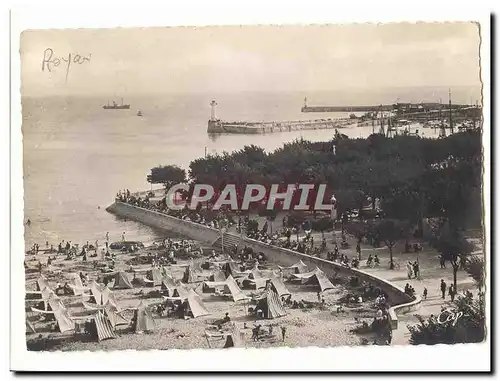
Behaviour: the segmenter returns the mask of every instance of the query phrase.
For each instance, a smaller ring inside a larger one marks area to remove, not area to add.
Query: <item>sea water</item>
[[[145,178],[153,166],[175,164],[188,170],[190,160],[212,153],[228,152],[253,144],[271,151],[287,142],[302,138],[313,141],[325,141],[333,138],[334,130],[317,130],[286,132],[262,135],[225,135],[214,137],[206,133],[212,95],[198,94],[173,94],[129,97],[124,101],[131,104],[130,110],[104,110],[101,106],[109,101],[104,97],[68,97],[22,98],[24,166],[24,220],[30,219],[31,224],[25,227],[26,248],[37,242],[42,249],[47,241],[55,246],[62,240],[80,244],[97,240],[102,244],[108,231],[111,241],[120,239],[124,231],[126,239],[148,242],[164,237],[164,233],[134,222],[121,219],[106,212],[105,208],[112,203],[118,190],[128,189],[132,192],[150,188]],[[348,113],[301,113],[304,94],[286,94],[239,93],[235,94],[216,94],[218,118],[230,121],[277,121],[348,117]],[[371,135],[373,127],[342,128],[340,132],[354,138]],[[318,95],[312,104],[328,106],[330,98]],[[424,136],[435,136],[437,132],[430,129],[420,129]],[[336,104],[353,101],[338,99]],[[143,113],[142,117],[137,116],[138,109]]]

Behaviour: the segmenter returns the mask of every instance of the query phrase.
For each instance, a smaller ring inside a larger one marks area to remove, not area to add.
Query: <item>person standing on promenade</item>
[[[361,249],[359,241],[356,246],[356,253],[358,254],[358,258],[361,259]]]
[[[109,232],[106,232],[106,242],[109,242]]]
[[[450,284],[448,293],[449,295],[452,303],[453,302],[454,302],[455,295],[456,293],[454,289],[454,287],[455,286],[451,285]]]
[[[424,287],[423,294],[423,299],[426,300],[427,298],[428,291],[427,288]]]
[[[445,259],[443,255],[441,255],[440,258],[440,267],[441,269],[446,268],[445,263]]]
[[[442,278],[441,280],[440,287],[442,295],[442,299],[445,299],[445,295],[447,287],[446,283]]]
[[[406,268],[407,266],[407,271],[408,279],[411,279],[412,277],[413,272],[412,267],[412,265],[410,261],[409,260],[407,264]]]
[[[418,261],[415,261],[413,264],[413,270],[415,279],[417,279],[418,278],[420,274],[419,273],[419,265]]]
[[[125,232],[124,233],[123,231],[122,236],[121,238],[124,243],[125,239]]]

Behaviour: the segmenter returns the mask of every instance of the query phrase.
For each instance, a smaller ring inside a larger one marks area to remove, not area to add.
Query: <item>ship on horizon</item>
[[[109,102],[109,100],[107,104],[108,105],[103,105],[103,109],[130,109],[130,104],[124,104],[123,102],[123,98],[121,98],[121,104],[118,104],[114,101],[113,100],[111,105]]]

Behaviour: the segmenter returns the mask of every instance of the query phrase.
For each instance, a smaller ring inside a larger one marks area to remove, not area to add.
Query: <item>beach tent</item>
[[[69,315],[67,309],[59,309],[61,310],[54,311],[54,316],[57,323],[58,330],[62,333],[64,333],[68,331],[74,330],[76,325]]]
[[[51,293],[48,299],[48,310],[52,311],[65,310],[66,308],[63,303],[61,299],[55,293]]]
[[[99,303],[100,304],[104,306],[110,300],[111,302],[115,302],[114,295],[112,291],[106,286],[101,290],[101,299]]]
[[[273,319],[281,317],[287,314],[284,308],[280,298],[276,290],[273,285],[272,281],[268,281],[264,292],[262,296],[257,299],[257,303],[256,310],[262,310],[264,317],[268,319]]]
[[[217,269],[209,276],[208,280],[211,281],[217,282],[226,280],[226,277],[223,271],[219,269]]]
[[[223,289],[226,285],[226,280],[222,281],[207,281],[203,282],[202,287],[202,292],[206,293],[215,292],[216,289],[218,288]]]
[[[213,292],[214,292],[217,286],[222,287],[226,284],[225,283],[226,278],[224,272],[223,272],[219,269],[217,269],[209,276],[208,281],[204,282],[202,286],[202,290],[204,293]]]
[[[131,289],[134,287],[133,286],[128,278],[126,273],[122,271],[115,273],[114,280],[113,290],[114,289]]]
[[[68,313],[67,309],[63,306],[61,301],[55,298],[51,298],[48,302],[48,306],[47,310],[40,310],[32,307],[32,311],[40,313],[47,315],[52,319],[56,321],[58,330],[62,333],[75,329],[75,322],[71,318]]]
[[[88,322],[89,326],[88,327],[93,337],[98,339],[99,342],[103,340],[112,338],[116,338],[113,326],[108,318],[102,311],[99,311],[93,315],[92,319]]]
[[[133,329],[135,333],[144,332],[148,332],[156,330],[156,324],[153,318],[151,313],[148,309],[146,304],[142,300],[137,309],[134,310],[133,325]]]
[[[90,290],[91,296],[90,301],[97,304],[101,304],[101,289],[99,285],[94,281],[96,280],[92,280],[88,285]]]
[[[243,279],[241,284],[246,288],[253,288],[257,290],[262,289],[266,287],[266,282],[268,278],[252,278],[248,277],[244,279]]]
[[[32,323],[30,322],[26,319],[26,333],[36,333],[36,331]]]
[[[39,310],[35,308],[32,308],[32,311],[50,315],[57,322],[57,326],[60,332],[63,333],[75,329],[75,323],[70,317],[67,310],[59,297],[52,292],[46,300],[47,310]],[[43,291],[46,295],[48,291],[52,291],[47,288]]]
[[[179,283],[176,288],[174,292],[174,297],[179,297],[183,300],[187,298],[190,290],[185,284],[181,283]]]
[[[190,290],[184,303],[184,314],[191,314],[195,318],[202,316],[211,315],[205,307],[200,297],[194,290]]]
[[[334,288],[333,284],[329,280],[327,276],[320,269],[316,267],[314,271],[302,274],[296,274],[292,275],[297,279],[299,279],[305,284],[313,284],[319,286],[321,292]]]
[[[46,287],[46,288],[39,292],[40,297],[41,298],[36,300],[41,300],[37,305],[38,309],[43,310],[50,310],[48,304],[49,298],[53,295],[57,298],[59,298],[55,294],[53,290],[52,290],[48,287]]]
[[[307,265],[306,265],[300,260],[299,262],[291,266],[287,267],[279,267],[283,270],[292,270],[294,274],[302,274],[307,272]]]
[[[78,296],[80,295],[84,295],[85,291],[88,291],[89,289],[88,287],[84,287],[80,276],[76,273],[71,273],[67,274],[68,284],[71,289],[72,290],[74,295]]]
[[[197,261],[198,262],[193,262],[191,266],[193,272],[198,273],[204,272],[201,266],[201,262]]]
[[[42,291],[46,288],[48,288],[47,280],[42,276],[41,276],[36,280],[37,291]]]
[[[279,297],[282,298],[280,297],[291,295],[290,291],[286,288],[285,284],[279,278],[275,276],[271,276],[270,280]]]
[[[248,273],[248,278],[251,279],[255,279],[264,278],[264,276],[262,271],[258,269],[258,268],[257,264],[252,270],[251,269],[249,275]]]
[[[175,293],[179,283],[174,278],[169,275],[165,275],[162,279],[161,286],[161,290],[165,291],[167,292],[167,296],[172,297]]]
[[[241,271],[238,267],[234,262],[226,262],[223,267],[226,278],[230,277],[228,276],[233,276],[234,278],[241,277],[246,277],[250,272],[249,270],[245,271]]]
[[[129,321],[125,318],[115,305],[111,303],[108,301],[104,307],[104,312],[107,317],[109,320],[113,328],[117,326],[118,325],[128,325]]]
[[[233,321],[230,326],[228,331],[224,332],[213,332],[205,330],[205,335],[209,348],[213,348],[211,343],[216,343],[225,340],[224,343],[223,348],[239,347],[243,346],[244,342],[241,335],[240,331],[237,325]]]
[[[233,321],[232,326],[232,328],[230,332],[226,337],[226,341],[223,347],[223,348],[240,347],[242,346],[241,334],[238,326]]]
[[[145,278],[146,283],[152,284],[152,286],[157,286],[162,284],[162,280],[163,276],[161,270],[156,268],[153,268],[147,272],[146,279]]]
[[[230,295],[234,302],[241,300],[250,299],[249,297],[245,295],[236,282],[232,276],[231,275],[226,279],[224,287],[224,292],[226,295]]]

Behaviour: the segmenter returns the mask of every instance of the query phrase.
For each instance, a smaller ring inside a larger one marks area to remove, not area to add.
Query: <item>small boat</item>
[[[137,116],[142,116],[142,112],[140,110],[137,112]]]

